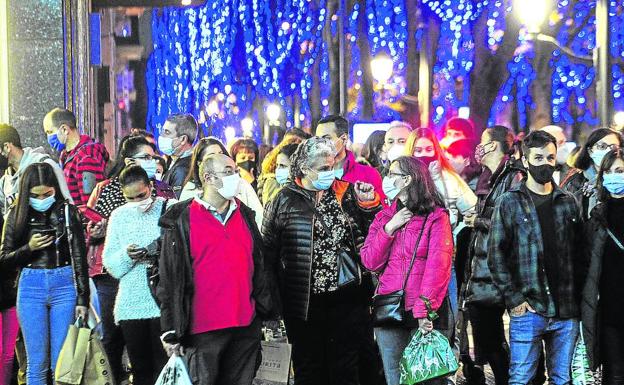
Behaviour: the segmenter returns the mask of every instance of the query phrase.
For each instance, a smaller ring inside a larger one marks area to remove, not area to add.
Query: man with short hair
[[[4,216],[11,205],[16,199],[19,193],[19,184],[21,177],[23,171],[31,164],[44,162],[49,164],[53,167],[63,194],[67,199],[71,200],[71,196],[68,189],[63,172],[57,163],[46,153],[42,147],[32,148],[22,148],[21,139],[17,130],[13,127],[7,124],[0,124],[0,168],[7,168],[4,174],[0,179],[0,208]]]
[[[101,144],[96,142],[87,135],[81,135],[76,123],[76,118],[70,110],[55,108],[46,115],[43,122],[44,130],[48,138],[48,142],[52,148],[60,153],[59,159],[72,199],[77,206],[86,205],[95,185],[106,178],[105,171],[109,156],[105,147]]]
[[[574,346],[579,329],[580,297],[583,267],[579,253],[581,214],[573,196],[557,187],[552,178],[555,168],[557,153],[556,138],[543,131],[535,131],[528,135],[522,143],[523,156],[522,161],[529,174],[519,185],[510,189],[497,200],[491,222],[488,247],[488,264],[495,284],[503,295],[505,305],[510,315],[510,385],[527,385],[535,376],[543,340],[546,344],[546,357],[550,382],[555,385],[570,384],[570,368]]]
[[[174,114],[169,116],[161,128],[158,140],[158,146],[161,152],[166,155],[171,157],[172,161],[168,170],[163,177],[163,182],[171,186],[178,199],[184,186],[184,182],[191,168],[191,164],[193,145],[197,138],[199,129],[197,122],[193,116],[189,114]]]
[[[555,172],[553,176],[555,183],[559,185],[561,181],[568,173],[571,167],[567,163],[570,153],[570,149],[567,145],[567,138],[564,131],[561,127],[553,125],[542,127],[541,130],[550,134],[557,140],[557,156]]]
[[[161,304],[161,326],[164,334],[160,337],[168,354],[183,353],[192,358],[189,367],[190,375],[200,385],[226,384],[231,385],[252,385],[260,352],[261,330],[261,318],[267,320],[278,316],[273,295],[276,291],[265,270],[263,259],[263,242],[255,221],[254,212],[235,198],[239,188],[240,178],[236,165],[232,159],[222,154],[214,154],[202,161],[199,172],[204,192],[194,198],[171,206],[160,220],[162,231],[162,247],[159,266],[160,278],[158,294]]]
[[[409,123],[400,121],[393,121],[387,130],[384,139],[384,144],[382,148],[383,153],[387,162],[384,169],[387,169],[392,161],[403,155],[406,142],[410,134],[413,130],[412,126]]]
[[[363,182],[374,186],[375,192],[379,193],[383,202],[385,196],[383,193],[381,176],[376,169],[370,166],[360,164],[357,162],[353,153],[347,149],[347,145],[349,138],[349,124],[347,120],[341,116],[335,115],[330,115],[321,119],[318,124],[316,129],[315,136],[330,139],[334,144],[337,150],[334,168],[336,179],[343,180],[353,184],[359,182]]]

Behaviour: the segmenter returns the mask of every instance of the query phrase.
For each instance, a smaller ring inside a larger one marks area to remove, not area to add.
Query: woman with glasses
[[[3,271],[20,269],[17,287],[17,313],[25,344],[27,359],[26,383],[30,385],[44,385],[48,383],[50,367],[54,370],[70,324],[80,317],[86,323],[88,315],[89,299],[89,286],[84,233],[78,209],[65,200],[52,167],[46,163],[34,163],[24,170],[20,183],[20,194],[7,216],[3,231],[0,259],[0,267]]]
[[[120,381],[121,369],[121,358],[124,344],[120,329],[115,325],[113,315],[113,308],[118,286],[118,281],[109,275],[102,265],[102,255],[108,218],[114,210],[126,203],[119,177],[122,170],[128,165],[138,165],[145,170],[153,186],[152,195],[168,199],[175,199],[175,193],[167,184],[156,180],[155,176],[157,168],[154,147],[143,137],[137,136],[135,137],[127,137],[122,140],[115,165],[109,174],[109,179],[99,183],[91,195],[87,205],[92,213],[99,218],[93,218],[87,226],[88,234],[89,258],[89,272],[96,286],[100,303],[103,328],[103,343],[110,360],[114,375],[118,382]]]
[[[201,187],[199,169],[201,162],[209,156],[216,154],[223,154],[230,157],[225,147],[217,138],[211,137],[207,137],[202,139],[194,146],[189,172],[186,178],[182,192],[180,196],[180,201],[194,198],[203,192]],[[236,197],[255,212],[256,222],[261,227],[263,216],[263,207],[252,185],[244,179],[241,179]]]
[[[358,383],[358,358],[363,330],[370,315],[369,307],[370,297],[359,269],[359,249],[363,242],[363,237],[375,214],[381,207],[379,195],[371,185],[363,183],[352,184],[335,179],[334,167],[335,147],[331,140],[320,137],[313,137],[301,143],[291,158],[291,180],[268,205],[262,231],[265,243],[265,254],[269,269],[277,276],[281,293],[283,314],[289,339],[293,346],[292,355],[296,384],[301,385],[342,385]]]
[[[389,172],[383,182],[384,193],[393,204],[379,213],[372,224],[361,252],[362,262],[367,269],[380,274],[377,294],[382,295],[404,290],[404,304],[407,315],[403,325],[376,325],[375,334],[382,358],[387,385],[399,385],[400,372],[399,363],[405,348],[418,329],[426,334],[435,328],[448,336],[453,333],[448,329],[448,305],[444,307],[448,284],[450,280],[453,249],[453,240],[448,213],[444,203],[424,163],[412,157],[400,157],[390,164]],[[434,323],[427,318],[428,310],[421,296],[428,299],[433,310],[439,312],[441,317]],[[443,377],[428,383],[443,384],[447,382]]]
[[[622,138],[618,132],[607,128],[598,128],[591,133],[586,142],[581,148],[574,162],[574,168],[569,171],[566,175],[561,177],[561,188],[574,194],[578,200],[582,202],[583,218],[589,218],[592,209],[597,205],[598,201],[596,186],[596,179],[603,159],[608,152],[622,146]]]

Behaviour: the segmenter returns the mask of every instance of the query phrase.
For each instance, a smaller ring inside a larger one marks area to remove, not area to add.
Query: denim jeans
[[[27,385],[46,385],[48,378],[48,370],[54,371],[59,354],[67,334],[68,328],[74,321],[77,294],[75,289],[72,266],[51,269],[23,269],[19,280],[17,300],[17,312],[25,343],[27,358]]]
[[[509,385],[525,385],[530,383],[536,373],[543,341],[546,346],[546,360],[548,369],[549,383],[556,385],[569,384],[571,380],[570,369],[574,346],[579,330],[579,321],[575,319],[560,319],[543,317],[539,314],[528,312],[520,316],[511,316],[510,327],[510,349],[511,355]]]

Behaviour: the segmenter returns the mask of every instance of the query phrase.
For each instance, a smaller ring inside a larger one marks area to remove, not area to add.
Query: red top
[[[215,218],[211,211],[194,200],[190,207],[190,245],[193,264],[193,274],[194,292],[191,311],[191,334],[198,334],[226,328],[250,326],[255,312],[255,303],[252,297],[252,280],[254,271],[253,258],[253,242],[251,234],[238,208],[234,212],[224,226]]]
[[[84,174],[89,173],[93,174],[95,182],[91,188],[95,187],[95,183],[105,180],[105,170],[109,155],[106,149],[102,144],[95,142],[87,135],[81,135],[78,145],[70,151],[63,150],[60,155],[60,161],[70,193],[75,205],[79,206],[87,204],[91,191],[85,192],[83,188]]]

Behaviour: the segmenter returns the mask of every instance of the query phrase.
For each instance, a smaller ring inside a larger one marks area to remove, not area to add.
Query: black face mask
[[[427,167],[432,163],[437,160],[437,157],[435,156],[423,156],[421,157],[417,157],[417,159],[424,163]]]
[[[528,171],[535,181],[540,184],[544,185],[552,181],[552,177],[555,171],[555,167],[549,164],[539,165],[541,166],[536,166],[528,162],[529,168],[528,166]]]
[[[5,156],[1,153],[3,152],[1,148],[0,149],[0,170],[4,170],[8,168],[9,164],[8,163],[8,157]]]
[[[254,163],[256,162],[252,161],[249,160],[247,161],[237,163],[237,166],[249,172],[250,172],[255,169],[256,164]]]

